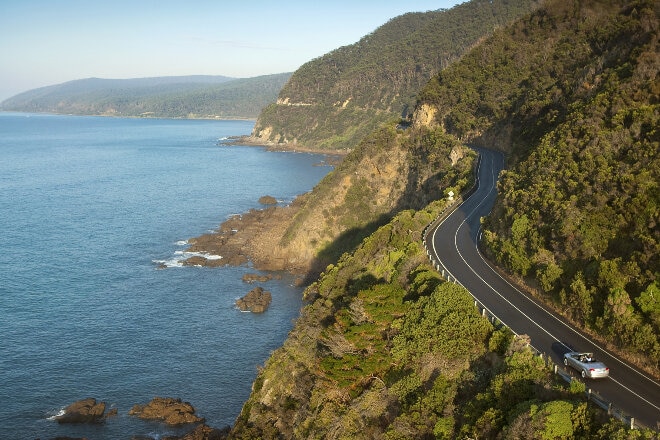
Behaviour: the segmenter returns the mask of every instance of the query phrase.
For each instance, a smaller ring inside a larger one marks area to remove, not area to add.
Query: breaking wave
[[[48,412],[49,416],[46,417],[47,420],[55,421],[58,417],[65,415],[65,407],[63,407],[58,410],[55,410]]]
[[[184,261],[190,258],[195,256],[204,258],[208,260],[219,260],[223,258],[221,255],[217,255],[211,254],[204,252],[196,252],[182,251],[180,250],[175,252],[172,258],[165,260],[153,260],[153,262],[161,267],[184,267]]]

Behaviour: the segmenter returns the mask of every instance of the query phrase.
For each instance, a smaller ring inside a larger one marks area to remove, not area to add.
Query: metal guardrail
[[[478,178],[472,187],[463,194],[457,197],[451,204],[446,206],[436,218],[436,219],[427,225],[422,234],[422,241],[427,253],[427,255],[434,267],[441,275],[445,279],[449,282],[463,286],[444,266],[438,257],[437,262],[428,246],[428,236],[431,230],[432,230],[452,213],[466,200],[475,192],[478,186]],[[634,417],[630,416],[614,406],[612,402],[606,400],[596,392],[586,387],[585,394],[587,402],[592,402],[607,412],[610,416],[614,417],[628,426],[632,429],[641,428],[649,428],[636,421]],[[484,318],[489,320],[496,328],[506,327],[516,336],[520,336],[515,332],[484,305],[468,290],[474,300],[474,304]],[[549,368],[552,362],[554,374],[561,376],[568,383],[578,379],[574,377],[566,370],[556,364],[546,355],[529,344],[529,347],[539,356],[544,357]],[[481,160],[481,155],[479,155],[474,172],[478,171]]]
[[[613,403],[605,399],[596,392],[585,386],[585,396],[588,402],[592,402],[602,409],[606,411],[608,415],[617,419],[627,425],[630,429],[643,428],[647,428],[647,427],[635,421],[635,418],[627,414],[613,405]],[[554,373],[562,377],[563,380],[569,383],[573,381],[580,381],[565,370],[558,367],[558,365],[554,364]]]

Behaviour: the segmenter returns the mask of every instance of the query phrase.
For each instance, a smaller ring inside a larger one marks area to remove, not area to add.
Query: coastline
[[[268,285],[276,300],[265,315],[242,315],[234,306],[235,297],[248,291],[240,276],[253,269],[240,267],[214,271],[197,268],[158,270],[158,262],[179,259],[184,239],[217,227],[228,215],[261,206],[255,200],[271,189],[288,202],[296,195],[309,190],[330,169],[314,166],[323,156],[268,154],[264,149],[222,148],[215,145],[218,138],[250,131],[252,122],[141,121],[134,119],[12,115],[3,112],[5,173],[16,190],[3,217],[9,230],[8,255],[31,255],[28,267],[20,258],[7,258],[5,275],[12,286],[5,325],[12,326],[12,319],[21,319],[22,306],[28,308],[33,319],[23,332],[8,333],[8,356],[17,360],[16,369],[4,371],[8,393],[22,397],[2,415],[8,438],[95,437],[126,438],[146,432],[142,423],[126,416],[129,407],[157,396],[179,397],[193,403],[210,426],[221,427],[233,423],[250,391],[257,367],[282,343],[301,305],[301,294],[290,276]],[[67,404],[90,395],[119,409],[120,415],[101,427],[59,425],[52,418]],[[46,231],[26,227],[22,212],[35,222],[45,211],[50,215]],[[57,249],[77,249],[57,259],[38,242],[45,239]],[[234,175],[225,169],[241,167],[245,156],[250,168]],[[250,344],[236,343],[236,334],[250,335]],[[219,390],[221,398],[208,394],[208,387]],[[244,186],[248,175],[249,188],[237,192],[236,185]],[[165,432],[156,423],[153,432]],[[116,143],[113,134],[122,134]],[[44,191],[34,191],[35,184]]]
[[[224,116],[210,115],[206,117],[196,116],[197,117],[179,116],[166,116],[144,115],[122,115],[109,113],[97,114],[66,113],[54,112],[30,111],[25,111],[0,109],[0,113],[11,114],[38,115],[66,116],[85,117],[101,117],[114,118],[137,119],[153,119],[176,120],[203,120],[232,121],[251,121],[256,122],[257,117],[231,116]]]
[[[291,203],[285,206],[264,206],[260,208],[254,208],[226,219],[213,231],[188,239],[189,246],[188,251],[197,255],[184,260],[184,265],[192,265],[209,267],[253,265],[255,269],[263,271],[284,271],[297,278],[296,285],[307,284],[318,276],[325,267],[319,267],[312,247],[290,246],[282,244],[282,239],[300,211],[305,205],[308,193],[303,193],[296,196]],[[295,153],[307,153],[325,156],[325,160],[318,165],[336,167],[347,155],[336,152],[325,152],[305,147],[276,145],[261,142],[256,138],[249,136],[233,136],[222,142],[225,146],[248,146],[264,148],[268,151]],[[199,255],[222,255],[221,259],[206,258]]]
[[[304,258],[304,253],[293,253],[280,245],[280,240],[301,206],[300,200],[301,196],[297,196],[291,204],[283,207],[268,207],[261,209],[252,209],[245,213],[233,216],[221,223],[217,230],[188,239],[189,246],[187,250],[198,255],[184,260],[184,265],[191,265],[208,267],[239,266],[251,263],[256,270],[269,272],[284,271],[296,277],[296,285],[300,286],[317,271],[313,266],[313,257]],[[198,254],[222,255],[222,259],[206,258]]]
[[[308,153],[319,154],[342,159],[353,150],[323,150],[302,145],[297,144],[293,145],[289,144],[278,144],[268,141],[264,141],[251,135],[242,135],[240,136],[234,136],[227,139],[226,145],[249,146],[265,147],[268,151],[287,152]]]

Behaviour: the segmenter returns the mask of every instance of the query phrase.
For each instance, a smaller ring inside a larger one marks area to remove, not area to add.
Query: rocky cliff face
[[[447,190],[457,193],[470,182],[473,154],[455,140],[443,134],[441,130],[422,127],[403,130],[387,127],[377,131],[350,154],[309,193],[297,198],[291,206],[255,210],[225,222],[216,233],[192,239],[191,251],[223,256],[223,260],[209,260],[207,265],[222,264],[233,261],[240,263],[249,259],[261,270],[286,270],[308,276],[312,279],[329,264],[335,262],[342,253],[355,247],[364,238],[402,209],[421,208],[433,200],[443,198]],[[193,264],[204,264],[201,257],[197,257]]]

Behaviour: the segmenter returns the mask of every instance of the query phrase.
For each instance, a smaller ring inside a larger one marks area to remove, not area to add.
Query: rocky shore
[[[194,407],[188,402],[184,402],[180,399],[156,397],[146,405],[134,405],[128,413],[128,415],[137,417],[144,420],[154,420],[161,421],[168,425],[175,426],[193,423],[202,423],[206,419],[196,416]]]
[[[261,210],[253,209],[242,215],[233,216],[220,225],[217,230],[188,240],[190,246],[188,251],[198,254],[184,261],[184,265],[192,265],[214,267],[229,265],[234,266],[244,265],[250,260],[256,269],[266,271],[285,271],[299,275],[306,274],[310,267],[310,259],[303,259],[281,246],[280,241],[293,217],[299,208],[295,203],[285,207],[272,206]],[[221,259],[205,258],[199,254],[222,255]]]
[[[264,313],[272,301],[272,296],[271,292],[265,290],[261,287],[255,287],[244,296],[236,301],[236,304],[239,309],[243,311],[249,311],[255,313]]]
[[[105,414],[106,406],[106,402],[97,402],[97,400],[93,398],[86,398],[73,403],[69,405],[63,410],[61,414],[55,417],[55,420],[60,424],[98,423],[102,422],[108,417],[117,415],[117,410],[112,410],[107,414]]]
[[[326,165],[337,165],[351,150],[336,150],[324,151],[314,147],[310,147],[297,143],[276,143],[271,141],[265,140],[261,137],[248,135],[230,137],[222,144],[226,145],[253,146],[266,148],[269,151],[280,151],[301,152],[327,155],[326,160]]]
[[[185,402],[178,398],[160,397],[155,397],[148,403],[144,405],[135,404],[129,411],[127,415],[148,421],[157,421],[169,426],[194,426],[191,430],[182,436],[174,436],[160,437],[165,440],[220,440],[226,438],[230,430],[228,426],[222,429],[213,428],[204,424],[205,419],[196,415],[195,409],[189,402]],[[106,403],[92,398],[87,398],[75,402],[67,406],[55,419],[59,424],[96,424],[103,423],[107,418],[119,415],[115,408],[106,413]],[[146,440],[152,440],[152,437],[132,437]]]

